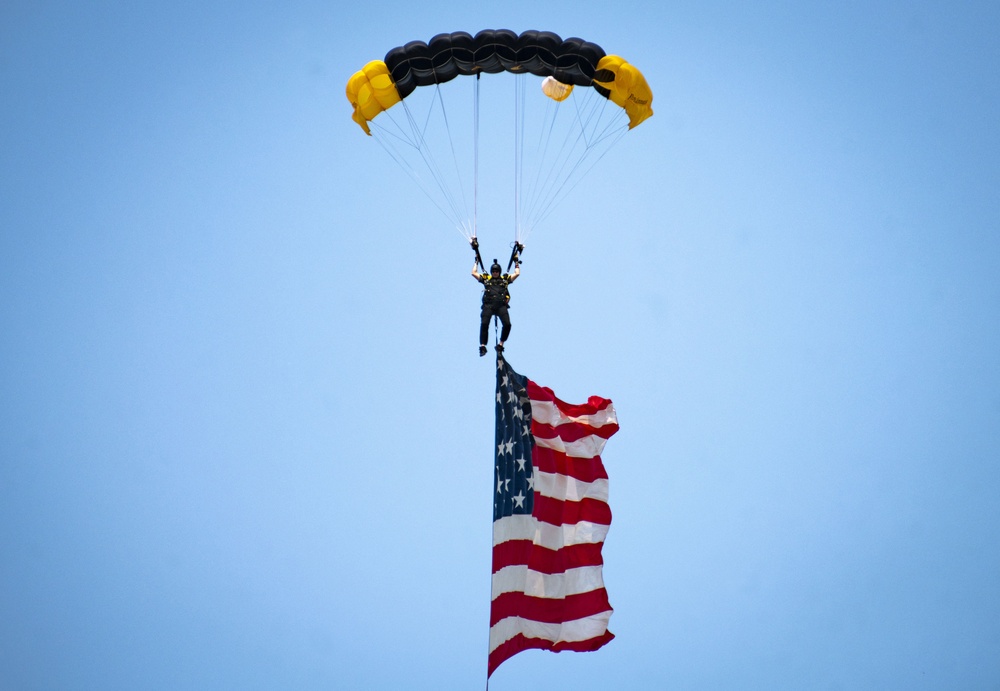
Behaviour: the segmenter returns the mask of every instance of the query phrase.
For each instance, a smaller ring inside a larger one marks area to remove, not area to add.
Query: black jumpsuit
[[[479,280],[484,284],[484,288],[480,330],[480,345],[487,344],[490,320],[494,315],[499,318],[502,325],[500,341],[505,342],[509,335],[511,327],[507,304],[509,299],[508,286],[510,279],[509,275],[505,274],[497,278],[487,274],[481,274]]]

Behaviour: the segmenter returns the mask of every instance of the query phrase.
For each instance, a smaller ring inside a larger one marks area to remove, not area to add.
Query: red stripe
[[[521,592],[509,592],[500,594],[492,601],[491,610],[490,627],[505,618],[515,616],[543,623],[560,623],[592,616],[611,609],[605,587],[592,591],[566,596],[562,598],[545,598],[529,596]]]
[[[619,430],[618,423],[607,424],[600,427],[593,427],[582,423],[570,422],[555,426],[541,423],[533,419],[531,431],[534,436],[546,439],[559,438],[566,442],[576,441],[584,437],[592,435],[605,439],[609,438]]]
[[[555,652],[567,651],[586,652],[595,651],[614,638],[614,634],[607,631],[600,636],[580,641],[554,643],[545,639],[531,638],[526,638],[523,634],[519,634],[501,644],[489,655],[488,666],[488,677],[503,662],[519,652],[530,649],[549,650]]]
[[[606,525],[610,525],[612,517],[608,503],[597,499],[585,498],[579,501],[563,501],[542,495],[535,491],[532,515],[540,521],[555,525],[571,525],[584,521]]]
[[[570,404],[558,398],[550,388],[540,386],[528,379],[527,391],[529,399],[554,403],[563,414],[570,417],[577,417],[585,415],[593,415],[607,408],[612,404],[611,400],[596,396],[589,396],[587,404]]]
[[[535,469],[542,472],[565,475],[584,482],[592,482],[598,479],[609,479],[600,457],[587,458],[569,457],[564,453],[556,450],[536,445],[532,451],[532,463]]]
[[[492,572],[495,573],[504,567],[524,565],[534,571],[547,574],[563,573],[569,569],[590,566],[599,566],[603,564],[602,551],[603,543],[574,545],[558,550],[551,550],[536,546],[529,540],[512,540],[494,546]]]

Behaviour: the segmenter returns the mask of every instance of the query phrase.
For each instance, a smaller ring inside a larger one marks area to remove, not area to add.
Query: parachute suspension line
[[[435,96],[440,106],[451,151],[453,164],[457,180],[461,180],[461,173],[454,141],[452,136],[446,108],[441,89],[440,84],[435,84]],[[457,187],[461,195],[462,208],[467,216],[468,210],[468,203],[465,194],[465,188],[460,183]],[[425,128],[430,121],[430,110],[429,110]],[[473,224],[472,233],[472,237],[475,237],[475,227]],[[461,216],[463,226],[465,225],[464,216]],[[442,189],[446,189],[447,185],[442,184]]]
[[[582,163],[582,158],[581,162],[574,166],[574,172],[570,175],[575,175],[572,184],[568,178],[562,183],[556,193],[561,199],[567,195],[586,177],[589,172],[607,153],[611,147],[605,149],[577,176],[575,173]],[[539,223],[548,218],[554,210],[555,206],[551,206],[541,214],[538,220]],[[623,130],[615,140],[616,142],[628,130]]]
[[[574,92],[568,100],[573,101],[575,128],[567,128],[567,133],[558,152],[554,155],[551,165],[545,169],[546,179],[535,186],[539,193],[537,207],[531,211],[538,215],[533,221],[540,223],[549,217],[559,204],[586,176],[628,130],[624,120],[624,113],[619,114],[612,108],[610,119],[603,117],[609,112],[607,108],[608,100],[589,89],[578,99],[579,91]],[[548,127],[550,135],[555,128],[555,114]],[[541,175],[543,166],[539,166],[537,172]]]
[[[536,166],[536,180],[533,191],[532,204],[526,216],[531,219],[532,226],[541,221],[543,217],[548,215],[545,211],[557,207],[561,186],[559,182],[572,174],[574,157],[580,158],[580,143],[582,134],[570,127],[561,127],[565,132],[561,143],[554,150],[550,147],[556,128],[559,111],[563,104],[554,104],[555,108],[547,109],[546,113],[547,127],[543,125],[540,135],[544,143],[540,148],[541,152],[539,162]],[[569,98],[576,99],[576,92]]]
[[[460,181],[461,175],[455,143],[449,126],[444,95],[438,84],[433,91],[428,91],[428,99],[418,100],[418,108],[414,108],[412,99],[401,101],[398,108],[385,112],[381,118],[370,123],[373,137],[397,164],[402,168],[446,218],[451,219],[460,235],[467,239],[472,237],[473,230],[470,226],[466,191],[463,186],[450,184],[434,153],[444,153],[445,146],[437,145],[427,138],[433,121],[439,120],[445,124],[440,135],[448,137],[453,163],[454,174]],[[434,111],[440,109],[441,117],[435,117]],[[422,113],[426,102],[426,114]]]
[[[521,223],[521,130],[518,115],[521,98],[521,75],[514,74],[514,110],[513,114],[514,134],[514,242],[517,242],[518,233]]]
[[[588,145],[583,154],[573,165],[569,174],[562,177],[562,181],[553,193],[553,197],[560,200],[566,197],[589,173],[627,131],[627,125],[616,129],[607,126],[600,137],[596,138]],[[555,205],[547,207],[540,215],[537,222],[547,219],[555,209]],[[595,157],[594,153],[596,144],[604,142],[610,140]]]
[[[444,209],[417,170],[411,165],[401,164],[436,206],[448,217],[452,219],[462,236],[467,236],[468,232],[462,211],[455,196],[450,190],[440,166],[433,155],[432,148],[427,143],[424,132],[408,102],[404,100],[400,104],[406,119],[406,127],[393,120],[400,131],[402,140],[418,152],[428,173],[438,189],[443,200],[450,209],[450,213]],[[437,98],[436,101],[444,111],[443,99]],[[433,107],[433,102],[429,108],[425,126],[430,118],[430,111]],[[446,130],[450,141],[452,140],[450,131]],[[447,117],[443,118],[447,125]]]
[[[519,236],[520,216],[519,202],[520,198],[520,168],[521,152],[520,146],[521,134],[520,124],[518,116],[520,101],[520,75],[515,74],[513,79],[514,97],[513,120],[514,139],[513,152],[513,174],[514,236],[516,242]]]
[[[534,167],[534,178],[530,187],[529,198],[524,215],[526,229],[521,237],[526,237],[538,220],[537,208],[544,208],[545,201],[549,196],[549,190],[556,180],[557,161],[565,155],[566,142],[558,155],[551,159],[549,153],[560,105],[548,100],[538,136],[538,143],[535,148],[535,153],[538,157],[538,162]]]
[[[622,112],[612,109],[611,114],[603,125],[604,117],[608,110],[609,99],[603,98],[592,98],[587,105],[591,106],[587,115],[581,115],[581,104],[574,100],[574,105],[581,131],[584,135],[586,146],[588,152],[610,136],[617,135],[616,140],[628,129],[623,123],[626,117]]]
[[[585,154],[578,162],[575,168],[581,167],[586,159],[597,149],[598,145],[603,145],[603,150],[598,157],[597,162],[607,153],[628,130],[626,122],[627,116],[621,111],[614,109],[610,109],[610,115],[605,119],[605,115],[609,113],[609,99],[595,97],[590,100],[590,113],[581,116],[579,104],[575,103],[577,116],[586,143]],[[596,161],[586,168],[588,172]],[[604,145],[610,139],[610,143]]]
[[[474,104],[473,108],[474,126],[473,125],[474,154],[473,211],[472,234],[473,239],[477,237],[478,221],[478,184],[479,162],[479,134],[480,112],[480,79],[481,73],[477,73],[474,86]]]
[[[408,103],[402,101],[412,137],[412,141],[432,178],[437,185],[445,200],[451,208],[453,216],[460,224],[461,213],[457,206],[455,197],[450,193],[442,171],[435,158],[431,149],[427,144],[424,134],[427,120],[425,118],[425,127],[421,127]],[[428,111],[428,120],[430,114]]]
[[[540,146],[533,151],[528,151],[528,135],[532,130],[528,125],[528,115],[532,105],[532,100],[528,95],[529,86],[535,86],[535,82],[529,74],[516,74],[515,79],[516,84],[515,97],[515,216],[516,221],[514,243],[514,247],[520,247],[532,228],[531,210],[533,197],[537,197],[537,192],[525,184],[525,166],[529,155],[539,156]],[[528,161],[528,175],[531,176],[531,162]],[[538,167],[536,166],[536,181]]]
[[[441,204],[428,183],[406,157],[401,155],[395,146],[390,146],[389,136],[399,139],[397,135],[388,132],[384,128],[380,128],[377,123],[371,122],[373,137],[386,152],[417,185],[444,216],[451,219],[456,225],[456,230],[464,236],[463,228],[464,224],[453,205],[450,212]],[[412,142],[404,141],[408,145],[412,145]],[[440,190],[440,181],[438,185]]]
[[[515,223],[514,243],[520,243],[522,236],[522,230],[523,218],[521,212],[521,201],[522,185],[525,112],[524,106],[525,82],[523,74],[516,74],[514,80],[515,101],[514,106],[514,216]]]
[[[543,169],[542,163],[547,160],[548,145],[551,138],[557,104],[546,98],[546,103],[542,125],[538,129],[538,140],[534,144],[534,152],[540,163],[534,166],[534,172],[527,188],[524,192],[526,210],[519,220],[520,225],[517,241],[520,242],[526,238],[532,229],[534,216],[532,210],[539,202],[540,195],[539,190],[542,186],[540,180]],[[545,123],[550,123],[546,128]]]

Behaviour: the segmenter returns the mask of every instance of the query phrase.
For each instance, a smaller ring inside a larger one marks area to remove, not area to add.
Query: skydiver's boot
[[[495,350],[499,353],[503,353],[504,349],[504,346],[502,342],[497,344]]]
[[[487,346],[485,345],[480,345],[479,350],[479,354],[481,357],[485,355],[487,351]]]

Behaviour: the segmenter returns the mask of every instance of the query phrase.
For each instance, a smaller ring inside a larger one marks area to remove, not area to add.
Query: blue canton
[[[501,355],[497,361],[496,412],[496,430],[494,520],[517,514],[531,514],[533,509],[533,482],[532,449],[534,442],[531,432],[531,408],[526,389],[527,379],[513,371]]]

